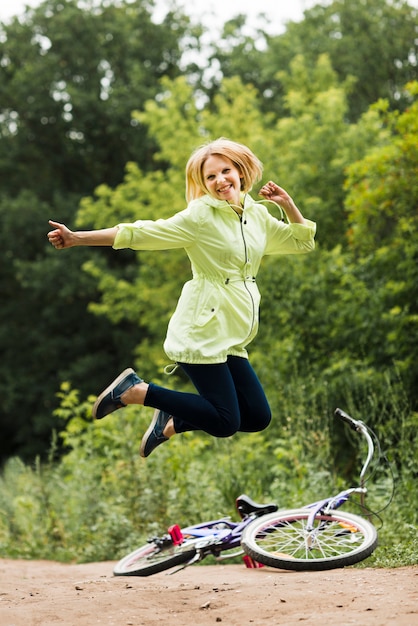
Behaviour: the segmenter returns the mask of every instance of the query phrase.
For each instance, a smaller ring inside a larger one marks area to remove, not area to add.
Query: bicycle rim
[[[196,555],[196,549],[192,546],[187,546],[187,542],[181,545],[169,545],[161,547],[154,542],[150,542],[130,553],[119,561],[115,566],[113,572],[115,576],[149,576],[172,568],[188,562]]]
[[[309,509],[296,509],[280,511],[257,519],[246,528],[241,541],[244,551],[259,563],[277,568],[301,571],[310,571],[332,569],[354,564],[367,558],[377,546],[377,531],[371,523],[359,516],[349,513],[334,511],[328,515],[316,514],[313,531],[307,531],[307,524],[310,513]]]

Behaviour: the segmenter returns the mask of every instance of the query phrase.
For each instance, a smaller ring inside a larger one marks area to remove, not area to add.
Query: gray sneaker
[[[143,437],[141,443],[140,452],[140,456],[144,458],[149,456],[156,447],[168,440],[169,439],[162,434],[168,422],[172,417],[169,413],[156,409],[149,427]]]
[[[140,378],[139,378],[132,368],[127,368],[99,395],[93,407],[92,412],[94,418],[100,419],[122,407],[126,406],[120,399],[121,395],[127,390],[137,384],[138,384],[144,381]]]

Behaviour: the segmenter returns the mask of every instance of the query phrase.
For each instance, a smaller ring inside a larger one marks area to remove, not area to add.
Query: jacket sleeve
[[[159,250],[181,248],[186,248],[194,243],[199,230],[199,219],[189,207],[167,219],[149,220],[139,220],[133,223],[124,223],[118,224],[118,231],[113,246],[115,250],[126,248],[137,250]]]
[[[315,248],[315,243],[316,223],[305,218],[305,224],[293,223],[288,224],[278,220],[270,215],[266,249],[265,250],[265,255],[284,254],[296,254],[312,252]]]

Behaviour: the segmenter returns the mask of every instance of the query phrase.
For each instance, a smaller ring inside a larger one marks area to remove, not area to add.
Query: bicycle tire
[[[188,562],[196,555],[196,547],[188,545],[187,541],[179,546],[173,544],[160,547],[157,542],[153,541],[133,551],[120,560],[114,567],[113,572],[114,576],[149,576],[172,568]]]
[[[316,532],[308,538],[306,526],[310,513],[309,509],[296,509],[292,510],[284,510],[258,518],[244,530],[241,542],[244,552],[261,564],[281,569],[301,571],[317,571],[338,568],[352,565],[365,559],[374,551],[377,545],[377,533],[375,527],[368,521],[359,516],[344,512],[334,511],[329,514],[316,514],[314,525]]]

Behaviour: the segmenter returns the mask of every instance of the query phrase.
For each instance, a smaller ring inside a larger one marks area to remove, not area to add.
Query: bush
[[[150,420],[149,409],[131,406],[102,421],[92,422],[90,417],[91,399],[80,403],[77,391],[64,384],[60,393],[61,404],[57,413],[65,423],[63,430],[55,439],[48,462],[27,466],[17,458],[10,459],[4,469],[0,482],[0,547],[4,556],[32,559],[38,558],[82,562],[118,559],[153,534],[162,532],[173,523],[184,525],[223,515],[235,516],[234,499],[244,491],[257,500],[275,501],[282,507],[299,506],[345,486],[347,479],[357,476],[362,453],[359,439],[323,408],[327,406],[326,390],[321,394],[312,380],[303,387],[295,382],[281,405],[281,418],[263,433],[239,434],[229,439],[215,439],[202,433],[187,433],[175,438],[145,461],[138,454],[140,439]],[[417,562],[417,545],[415,535],[417,490],[413,451],[416,447],[416,415],[408,415],[404,402],[394,402],[393,389],[388,388],[389,397],[381,399],[386,408],[384,421],[374,407],[372,399],[360,410],[348,407],[356,418],[366,415],[369,425],[375,426],[392,462],[397,490],[390,507],[386,509],[393,481],[384,464],[378,466],[369,485],[368,507],[379,512],[384,524],[380,532],[380,546],[368,564],[379,566],[399,566]],[[59,437],[67,451],[59,461],[54,460],[54,452]],[[274,403],[280,403],[277,392],[269,394]]]

